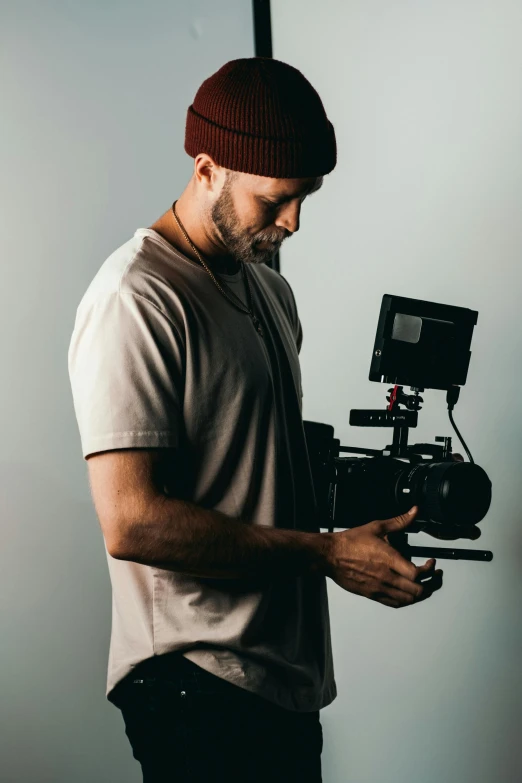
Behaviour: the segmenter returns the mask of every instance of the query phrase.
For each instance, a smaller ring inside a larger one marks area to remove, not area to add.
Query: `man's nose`
[[[292,234],[298,231],[300,226],[300,205],[293,205],[290,203],[285,206],[279,213],[275,223],[276,226],[284,228]]]

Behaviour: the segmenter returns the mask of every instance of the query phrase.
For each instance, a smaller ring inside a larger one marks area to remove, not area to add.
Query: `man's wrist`
[[[333,533],[318,533],[316,541],[316,548],[317,556],[312,565],[311,568],[312,573],[327,576],[329,575],[331,564],[331,553],[333,542]]]

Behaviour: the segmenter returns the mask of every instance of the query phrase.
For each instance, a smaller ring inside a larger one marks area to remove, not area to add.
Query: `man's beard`
[[[211,217],[226,248],[235,259],[242,262],[258,264],[270,262],[279,248],[282,242],[289,234],[283,230],[263,230],[254,235],[248,234],[239,227],[239,223],[232,199],[230,183],[226,180],[219,197],[211,209]],[[264,242],[270,242],[271,246],[265,249],[257,245]]]

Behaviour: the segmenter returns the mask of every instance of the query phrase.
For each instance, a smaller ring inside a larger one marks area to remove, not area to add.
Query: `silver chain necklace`
[[[175,207],[177,200],[172,205],[172,211],[176,221],[187,242],[191,247],[203,267],[207,272],[220,292],[235,308],[248,315],[252,318],[253,324],[260,336],[264,336],[263,328],[259,320],[254,313],[253,308],[253,302],[249,279],[245,265],[242,261],[239,261],[247,295],[248,305],[246,309],[242,304],[237,303],[241,300],[237,299],[231,290],[229,294],[217,280],[197,249],[190,239],[177,214]]]

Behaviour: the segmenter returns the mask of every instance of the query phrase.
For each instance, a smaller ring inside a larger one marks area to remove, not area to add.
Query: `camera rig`
[[[468,309],[385,294],[382,300],[369,377],[371,381],[394,383],[389,392],[387,409],[351,409],[349,422],[351,426],[393,428],[393,441],[381,450],[341,445],[331,425],[303,421],[320,525],[329,530],[359,526],[375,519],[383,519],[405,513],[414,505],[420,507],[416,517],[406,532],[388,534],[388,541],[408,559],[422,557],[491,561],[492,551],[408,545],[408,534],[438,529],[451,532],[450,538],[455,539],[484,518],[491,504],[491,483],[485,471],[475,463],[453,420],[452,412],[460,393],[460,385],[465,385],[471,354],[469,348],[478,313]],[[452,437],[437,436],[434,443],[408,444],[409,428],[416,428],[425,388],[445,389],[450,421],[467,454],[469,462],[456,462],[452,456]],[[340,454],[364,454],[364,457],[341,457]],[[404,385],[410,385],[412,394],[404,393]]]

